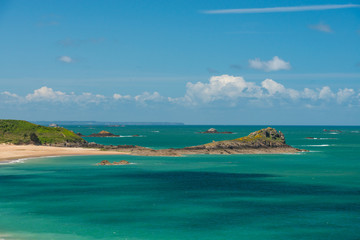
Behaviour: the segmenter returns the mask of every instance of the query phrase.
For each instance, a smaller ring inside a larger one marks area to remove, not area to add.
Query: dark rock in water
[[[131,164],[129,162],[125,160],[122,160],[118,162],[113,162],[113,165],[124,165]]]
[[[118,161],[120,162],[115,162],[115,161],[112,163],[107,160],[102,160],[101,162],[96,165],[125,165],[130,164],[128,161],[124,160]]]
[[[89,135],[88,137],[119,137],[119,135],[116,135],[111,133],[107,131],[103,131],[105,130],[101,131],[98,133],[94,133]]]
[[[211,128],[206,131],[203,133],[218,133],[218,132],[215,128]]]
[[[86,136],[82,134],[79,132],[75,134],[81,137],[86,137]]]
[[[337,129],[333,130],[323,129],[324,132],[333,132],[342,133],[342,131],[340,130],[335,130]]]
[[[101,162],[96,165],[112,165],[112,163],[111,163],[107,160],[102,160]]]
[[[208,130],[204,132],[199,132],[202,133],[210,133],[225,134],[232,134],[232,132],[226,132],[228,131],[224,132],[220,132],[218,131],[214,128],[212,128],[208,129]]]

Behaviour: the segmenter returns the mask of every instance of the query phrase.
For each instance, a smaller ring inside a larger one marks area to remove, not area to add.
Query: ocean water
[[[20,163],[0,165],[0,239],[56,240],[61,239],[83,240],[104,239],[256,239],[334,239],[339,240],[360,239],[360,127],[318,127],[276,126],[285,134],[287,143],[295,147],[307,149],[311,152],[295,154],[255,155],[202,155],[179,157],[103,156],[78,156],[29,159]],[[198,134],[212,126],[141,126],[107,127],[70,126],[73,131],[88,134],[106,130],[122,136],[118,138],[85,138],[89,141],[105,144],[133,144],[155,148],[182,147],[243,136],[263,127],[259,126],[214,126],[221,131],[231,131],[235,134]],[[112,161],[127,160],[134,164],[119,166],[96,166],[97,161],[106,160]],[[341,133],[323,132],[324,128],[341,130]],[[318,139],[306,139],[306,137],[315,137]]]

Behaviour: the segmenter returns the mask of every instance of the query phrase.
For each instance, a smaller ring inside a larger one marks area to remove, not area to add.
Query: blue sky
[[[110,121],[173,121],[191,124],[313,124],[360,125],[360,1],[241,1],[237,0],[207,1],[153,1],[137,0],[109,1],[20,1],[1,0],[0,5],[0,118],[10,118],[30,120],[87,120]]]

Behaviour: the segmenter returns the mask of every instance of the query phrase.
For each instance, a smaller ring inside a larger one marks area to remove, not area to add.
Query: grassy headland
[[[20,120],[0,120],[0,143],[23,144],[47,145],[51,144],[74,143],[85,143],[85,140],[80,137],[73,132],[64,128],[60,127],[47,127],[39,125],[34,124],[26,121]]]

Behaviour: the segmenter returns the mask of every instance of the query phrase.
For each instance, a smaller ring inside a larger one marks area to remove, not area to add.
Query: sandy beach
[[[56,147],[46,146],[24,145],[16,145],[0,144],[0,162],[19,159],[26,158],[38,157],[53,156],[57,156],[80,155],[120,155],[129,154],[124,152],[112,151],[101,151],[97,149],[78,148]]]

